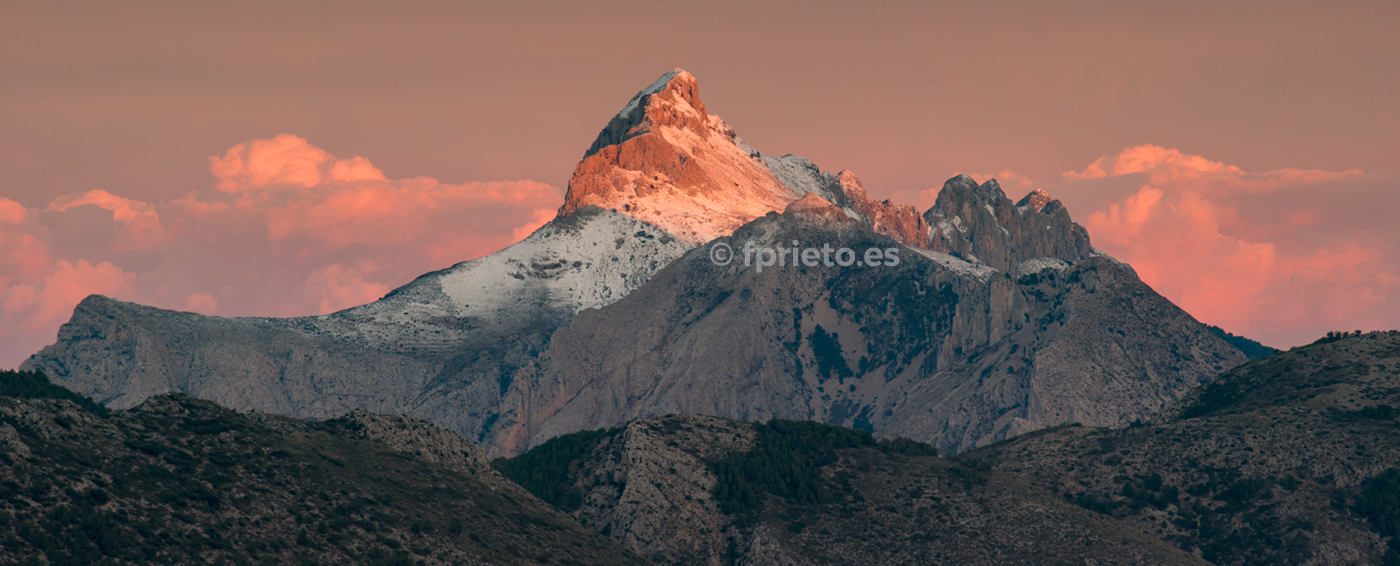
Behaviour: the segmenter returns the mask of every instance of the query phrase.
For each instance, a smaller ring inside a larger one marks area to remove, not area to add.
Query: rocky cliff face
[[[868,429],[879,435],[904,435],[953,453],[1047,426],[1072,422],[1118,427],[1151,416],[1157,409],[1226,368],[1244,362],[1241,354],[1137,279],[1131,268],[1107,258],[1092,257],[1070,265],[1055,259],[1045,269],[1020,277],[944,254],[906,248],[827,207],[795,205],[784,215],[769,214],[721,240],[737,252],[732,265],[715,265],[705,248],[691,251],[627,297],[603,309],[584,311],[554,334],[538,368],[515,379],[526,386],[507,396],[497,438],[484,440],[499,452],[512,453],[564,432],[616,425],[639,416],[698,413],[744,420],[807,419]],[[745,267],[749,249],[789,246],[812,247],[894,250],[898,265]],[[808,204],[822,202],[809,194]]]
[[[932,228],[929,249],[951,254],[963,259],[979,262],[1005,272],[1016,273],[1023,262],[1038,258],[1051,258],[1071,263],[1095,255],[1086,230],[1072,221],[1066,209],[1042,191],[1034,191],[1013,205],[994,178],[979,186],[970,176],[960,175],[945,182],[934,206],[922,216]],[[1028,265],[1026,271],[1037,271],[1044,263]]]
[[[781,208],[799,196],[771,174],[760,158],[742,145],[734,133],[718,116],[710,115],[699,98],[697,81],[690,74],[678,69],[664,75],[652,85],[637,94],[618,115],[611,120],[574,171],[561,213],[565,214],[589,204],[628,214],[664,229],[691,244],[699,244],[736,229],[753,218]]]
[[[821,172],[812,162],[797,156],[768,157],[749,146],[717,116],[709,113],[700,99],[698,81],[688,73],[676,68],[639,93],[604,128],[573,172],[561,214],[591,205],[627,214],[657,226],[694,246],[731,233],[740,226],[769,212],[780,211],[804,194],[814,194],[846,210],[851,216],[905,244],[924,247],[930,237],[927,227],[912,207],[870,200],[854,174],[846,170],[837,175]]]

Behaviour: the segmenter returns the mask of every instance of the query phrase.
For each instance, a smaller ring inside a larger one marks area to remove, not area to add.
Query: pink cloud
[[[328,181],[338,180],[335,173],[340,172],[342,177],[356,179],[383,179],[383,175],[358,156],[345,165],[327,152],[294,135],[280,134],[273,138],[255,140],[237,145],[227,151],[223,157],[209,158],[211,172],[219,181],[218,190],[231,193],[249,193],[256,189],[277,185],[310,188]]]
[[[1336,172],[1288,168],[1254,173],[1173,149],[1148,145],[1128,148],[1110,160],[1102,157],[1079,172],[1066,172],[1067,184],[1057,190],[1074,193],[1076,184],[1120,177],[1143,183],[1138,190],[1101,206],[1083,219],[1095,246],[1132,265],[1146,283],[1200,319],[1281,347],[1306,342],[1328,330],[1394,328],[1400,323],[1400,267],[1396,264],[1395,231],[1388,223],[1367,223],[1348,206],[1376,198],[1375,188],[1357,182],[1378,180],[1358,170]]]
[[[17,224],[23,222],[26,217],[26,211],[24,207],[17,202],[6,198],[0,197],[0,223],[9,224]]]
[[[218,300],[208,293],[193,293],[185,297],[184,304],[184,310],[204,314],[214,314],[219,305]]]
[[[33,219],[34,214],[15,201],[0,197],[0,290],[18,282],[33,282],[41,279],[48,272],[51,261],[48,248],[46,230]]]
[[[418,275],[497,251],[526,236],[553,217],[563,196],[559,189],[534,181],[448,183],[426,177],[390,179],[364,157],[339,158],[299,137],[285,134],[239,144],[209,160],[212,186],[170,201],[149,204],[99,189],[57,198],[41,210],[27,209],[13,200],[0,198],[0,322],[0,367],[12,366],[33,352],[33,344],[49,342],[74,305],[89,294],[98,293],[162,307],[228,316],[293,316],[323,314],[370,302]],[[91,206],[108,211],[115,239],[66,237],[62,246],[51,240],[52,230],[90,227],[90,217],[67,217]]]
[[[102,262],[95,265],[84,258],[74,263],[58,259],[53,265],[52,271],[40,282],[33,284],[22,283],[11,285],[0,291],[0,306],[7,325],[14,324],[22,332],[32,333],[53,328],[64,322],[75,304],[90,294],[101,294],[127,299],[131,294],[131,286],[136,276],[108,262]],[[13,330],[6,329],[0,332],[12,334]]]
[[[218,191],[240,195],[234,202],[204,201],[192,196],[181,203],[189,214],[219,215],[231,208],[254,213],[265,225],[267,238],[277,251],[288,250],[300,255],[331,252],[351,247],[377,247],[419,245],[438,251],[432,255],[435,261],[464,259],[445,254],[464,254],[474,257],[496,250],[523,236],[517,228],[522,224],[540,226],[538,210],[554,210],[561,192],[547,184],[529,181],[450,184],[426,177],[389,180],[365,158],[338,159],[301,138],[286,134],[237,145],[220,158],[211,158],[211,172],[218,180]],[[499,222],[465,224],[474,211],[481,217],[517,222],[509,227]]]
[[[57,198],[48,205],[47,210],[60,212],[84,205],[93,205],[109,211],[113,214],[113,220],[122,224],[126,229],[126,240],[114,244],[119,250],[148,250],[160,245],[166,233],[154,206],[146,203],[113,195],[105,190],[97,189],[78,195],[68,195]]]
[[[1364,176],[1363,171],[1356,169],[1336,172],[1323,170],[1287,168],[1262,172],[1247,172],[1235,166],[1213,161],[1201,156],[1184,153],[1176,149],[1147,144],[1125,148],[1104,169],[1106,157],[1097,159],[1080,172],[1068,171],[1061,175],[1067,182],[1137,174],[1145,174],[1150,185],[1164,185],[1178,183],[1196,183],[1198,190],[1207,187],[1229,191],[1242,191],[1254,193],[1268,192],[1293,184],[1312,184]]]
[[[318,302],[317,314],[327,314],[374,301],[387,294],[390,289],[387,285],[366,280],[366,275],[379,269],[372,262],[361,262],[354,266],[334,264],[317,270],[310,275],[302,286],[302,292]]]

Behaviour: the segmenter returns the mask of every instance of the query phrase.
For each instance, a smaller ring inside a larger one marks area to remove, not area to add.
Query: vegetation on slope
[[[619,432],[620,428],[578,432],[553,438],[526,453],[514,458],[498,458],[491,463],[492,467],[539,498],[565,511],[571,511],[581,506],[583,492],[568,481],[570,465],[581,457],[600,439]]]
[[[1036,432],[973,452],[993,462],[995,467],[1056,491],[1081,506],[1130,523],[1218,564],[1300,564],[1323,557],[1333,561],[1379,562],[1396,553],[1396,517],[1384,510],[1396,508],[1392,472],[1400,462],[1400,385],[1400,333],[1382,332],[1366,334],[1336,333],[1316,343],[1245,364],[1196,389],[1152,423],[1118,430],[1068,426]]]
[[[98,416],[67,400],[0,398],[0,531],[0,563],[65,565],[176,564],[442,564],[641,563],[625,549],[587,530],[485,469],[464,463],[433,463],[363,437],[363,425],[352,417],[312,423],[260,414],[239,414],[189,397],[167,395],[153,398],[135,409]]]
[[[821,468],[837,461],[839,449],[873,446],[884,452],[931,456],[937,453],[930,445],[903,438],[876,442],[869,432],[807,421],[774,420],[753,424],[757,436],[752,450],[732,454],[714,463],[712,469],[718,480],[714,489],[715,498],[721,511],[728,513],[754,512],[763,509],[767,494],[783,498],[789,505],[808,505],[830,503],[838,498],[821,476]]]
[[[42,372],[18,371],[5,370],[0,372],[0,396],[27,399],[61,399],[71,401],[90,412],[104,416],[110,411],[103,405],[97,403],[87,397],[50,382],[49,378]]]
[[[1400,469],[1390,468],[1384,472],[1366,480],[1363,484],[1355,500],[1355,511],[1370,522],[1376,533],[1388,540],[1389,545],[1383,560],[1386,566],[1400,566]]]
[[[1278,353],[1278,350],[1243,336],[1235,335],[1213,325],[1207,325],[1208,330],[1221,338],[1239,350],[1250,360],[1254,360],[1262,358]]]
[[[810,422],[774,420],[760,424],[691,415],[639,419],[601,437],[593,433],[559,443],[569,447],[587,446],[583,452],[542,445],[533,449],[580,456],[563,467],[555,457],[532,460],[569,473],[560,484],[582,491],[582,503],[571,515],[660,564],[741,564],[817,563],[826,564],[927,563],[992,564],[1083,564],[1085,556],[1102,563],[1202,564],[1198,559],[1122,525],[1104,520],[1047,492],[991,471],[984,461],[938,458],[930,445],[905,439],[876,441],[868,432]]]

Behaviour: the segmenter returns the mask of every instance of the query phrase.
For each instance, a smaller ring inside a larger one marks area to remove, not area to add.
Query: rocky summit
[[[1038,191],[1013,204],[993,179],[981,184],[964,175],[948,180],[930,211],[873,199],[851,171],[827,172],[799,156],[769,157],[750,147],[704,105],[696,78],[677,68],[638,93],[608,122],[576,168],[558,217],[522,241],[494,254],[425,275],[373,303],[325,316],[283,319],[207,317],[90,296],[78,306],[57,340],[22,365],[114,408],[128,408],[160,393],[179,392],[241,410],[253,409],[302,418],[328,419],[359,409],[420,417],[478,442],[493,456],[516,454],[561,434],[672,413],[694,413],[741,420],[809,419],[929,442],[946,453],[965,450],[1065,422],[1117,427],[1148,418],[1191,388],[1246,360],[1239,351],[1141,282],[1131,268],[1098,252],[1061,203]],[[881,253],[879,266],[798,262],[799,250],[826,246]],[[760,272],[753,258],[760,249],[784,261]],[[711,251],[721,243],[735,254],[720,266]]]

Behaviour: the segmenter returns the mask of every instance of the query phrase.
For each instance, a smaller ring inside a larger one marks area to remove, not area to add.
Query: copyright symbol
[[[725,266],[731,263],[734,258],[734,253],[731,247],[726,242],[719,242],[712,246],[709,253],[712,263],[718,266]]]

